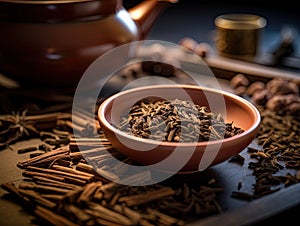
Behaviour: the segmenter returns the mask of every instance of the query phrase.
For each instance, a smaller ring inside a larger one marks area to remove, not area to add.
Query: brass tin
[[[221,55],[236,58],[252,58],[256,56],[258,52],[259,43],[261,38],[261,31],[267,24],[266,20],[262,17],[257,15],[249,14],[225,14],[218,16],[215,20],[216,32],[216,36],[215,43],[217,52]]]

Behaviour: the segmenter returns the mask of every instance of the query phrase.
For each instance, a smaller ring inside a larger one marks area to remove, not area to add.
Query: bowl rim
[[[214,145],[222,143],[230,142],[237,139],[244,137],[251,133],[259,127],[261,120],[261,116],[257,108],[252,103],[241,97],[231,92],[203,86],[196,85],[182,84],[158,84],[154,85],[150,85],[139,87],[127,89],[114,94],[104,100],[100,105],[98,109],[98,117],[99,121],[115,134],[125,137],[128,139],[135,140],[144,143],[153,145],[168,146],[176,147],[178,146],[182,147],[197,146],[203,146]],[[108,120],[107,122],[105,115],[105,111],[110,103],[115,99],[123,95],[130,93],[147,89],[152,89],[155,88],[165,88],[198,89],[206,91],[220,94],[231,98],[236,100],[246,106],[248,110],[251,110],[256,119],[250,128],[239,134],[235,135],[231,137],[214,140],[209,141],[193,142],[177,142],[159,141],[151,139],[147,139],[134,136],[129,134],[124,131],[120,130],[112,125]]]

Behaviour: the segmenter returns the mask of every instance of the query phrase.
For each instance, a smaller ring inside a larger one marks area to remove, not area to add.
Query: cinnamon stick
[[[45,164],[49,163],[57,158],[61,159],[62,158],[67,158],[69,153],[69,148],[66,146],[65,146],[53,150],[49,152],[47,152],[43,154],[26,160],[18,162],[17,165],[20,168],[26,168],[27,166],[34,165]]]
[[[80,195],[77,200],[77,203],[81,203],[80,204],[84,203],[88,203],[93,197],[93,195],[97,188],[100,188],[98,187],[102,186],[102,182],[101,181],[97,181],[99,182],[90,183],[85,186],[84,189]]]
[[[52,185],[54,187],[59,187],[69,189],[75,189],[79,187],[78,185],[71,184],[63,182],[64,181],[59,181],[51,179],[46,177],[38,176],[33,176],[33,181],[38,184],[45,185]]]
[[[94,222],[88,222],[92,220],[92,217],[88,214],[82,209],[72,204],[69,205],[65,205],[64,207],[64,211],[67,215],[71,216],[77,220],[75,221],[81,224],[79,225],[94,225]],[[93,223],[91,224],[86,224],[86,222]]]
[[[52,186],[42,185],[33,183],[25,182],[21,182],[19,186],[20,189],[28,190],[32,190],[40,193],[44,193],[61,194],[65,194],[69,192],[71,190],[69,189],[63,188]]]
[[[184,221],[170,216],[162,213],[156,210],[151,208],[147,208],[147,212],[154,215],[159,217],[159,222],[160,222],[167,225],[185,225],[185,222]]]
[[[62,215],[55,213],[55,212],[41,206],[37,206],[34,212],[37,216],[49,223],[53,225],[60,226],[80,226],[67,218],[62,216]]]
[[[65,172],[72,174],[79,175],[90,178],[93,178],[94,176],[94,174],[89,173],[80,171],[70,167],[68,167],[57,165],[53,165],[52,168],[54,170]]]
[[[57,204],[51,201],[44,198],[38,193],[34,191],[30,190],[19,189],[20,194],[21,194],[28,197],[29,199],[37,204],[43,205],[44,206],[50,209],[54,209],[55,208]]]
[[[56,175],[62,176],[66,178],[72,178],[77,179],[88,182],[92,181],[94,175],[77,175],[76,173],[72,173],[58,170],[50,169],[41,168],[32,166],[28,166],[27,169],[30,170],[43,173],[55,174]]]
[[[163,187],[163,188],[157,190],[146,192],[142,194],[131,195],[127,196],[120,197],[119,202],[124,202],[128,207],[139,205],[150,202],[155,200],[160,199],[164,197],[170,196],[175,194],[175,190],[174,190],[171,188],[167,187]]]
[[[110,149],[113,147],[110,142],[101,142],[100,140],[96,142],[89,141],[85,142],[71,142],[69,143],[70,149],[71,152],[84,151],[91,149],[102,148],[103,150]]]
[[[85,209],[87,213],[99,218],[101,218],[113,222],[111,223],[116,223],[122,225],[133,225],[133,221],[129,218],[123,215],[105,207],[99,204],[90,202],[92,203],[89,203],[89,209]]]

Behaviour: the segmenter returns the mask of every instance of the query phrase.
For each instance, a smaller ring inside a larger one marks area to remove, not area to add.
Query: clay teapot
[[[0,73],[17,81],[26,85],[35,85],[61,87],[75,87],[86,69],[95,59],[105,52],[117,46],[127,43],[144,39],[147,35],[155,21],[161,12],[176,1],[174,0],[146,0],[127,10],[123,5],[123,0],[0,0],[0,25],[1,29],[0,42]]]

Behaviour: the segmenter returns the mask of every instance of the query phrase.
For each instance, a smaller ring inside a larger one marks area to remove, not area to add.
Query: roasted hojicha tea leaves
[[[175,142],[197,142],[222,139],[234,136],[243,132],[243,128],[235,127],[232,122],[230,123],[226,123],[221,114],[215,114],[209,110],[206,106],[197,105],[192,102],[183,100],[176,99],[171,101],[163,100],[154,102],[154,103],[147,100],[140,101],[132,107],[129,113],[122,117],[121,122],[116,127],[137,137],[162,141]]]

